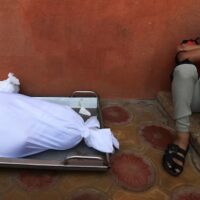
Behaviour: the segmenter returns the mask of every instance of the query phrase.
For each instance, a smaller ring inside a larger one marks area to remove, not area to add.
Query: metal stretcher
[[[54,150],[50,150],[30,156],[22,158],[12,159],[14,158],[0,158],[0,167],[19,168],[26,168],[45,169],[68,170],[99,170],[103,171],[108,169],[110,164],[110,159],[109,154],[103,153],[100,152],[86,146],[83,140],[79,145],[71,149],[60,151]],[[71,97],[33,97],[38,98],[43,100],[52,102],[57,103],[63,105],[67,105],[74,109],[77,113],[81,107],[85,107],[90,112],[92,116],[97,116],[100,122],[101,129],[103,128],[103,124],[100,106],[100,102],[98,97],[96,93],[92,91],[75,91]],[[89,116],[79,114],[83,117],[85,121]]]

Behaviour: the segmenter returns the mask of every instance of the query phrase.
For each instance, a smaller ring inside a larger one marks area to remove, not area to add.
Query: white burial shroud
[[[119,144],[117,140],[113,135],[110,129],[100,129],[99,122],[96,117],[91,117],[85,123],[80,115],[75,112],[72,108],[32,98],[24,95],[2,92],[0,92],[0,157],[8,157],[12,158],[23,157],[45,151],[49,149],[60,150],[65,150],[75,146],[84,138],[85,142],[88,146],[105,153],[114,153],[114,147],[119,148]]]

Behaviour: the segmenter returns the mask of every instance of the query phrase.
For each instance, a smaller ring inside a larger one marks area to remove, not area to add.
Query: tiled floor
[[[102,105],[103,118],[106,127],[111,127],[114,133],[120,142],[120,149],[112,158],[112,168],[106,172],[70,172],[28,170],[0,169],[0,200],[24,200],[28,199],[69,200],[145,200],[196,200],[200,199],[200,173],[193,164],[190,151],[185,164],[185,169],[182,175],[176,178],[172,177],[163,171],[160,163],[164,149],[167,143],[173,140],[174,135],[173,122],[161,107],[156,100],[148,101],[103,100]]]

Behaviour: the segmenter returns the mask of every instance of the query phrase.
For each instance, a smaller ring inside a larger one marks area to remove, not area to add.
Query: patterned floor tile
[[[111,169],[116,182],[121,186],[129,190],[136,191],[144,191],[150,188],[155,182],[155,170],[153,166],[149,160],[143,156],[136,153],[137,152],[133,152],[131,153],[121,153],[113,157],[112,164],[112,169]]]
[[[106,194],[98,190],[91,188],[81,188],[79,189],[78,189],[72,192],[66,200],[110,200],[109,196]]]
[[[194,200],[198,200],[200,195],[199,193],[200,177],[200,172],[195,168],[193,156],[189,150],[186,160],[183,173],[178,177],[172,177],[163,170],[161,163],[164,147],[174,139],[174,130],[168,126],[174,127],[169,119],[165,114],[156,101],[142,101],[111,100],[104,101],[102,109],[104,120],[107,126],[111,127],[114,134],[119,140],[120,144],[120,150],[115,153],[111,158],[111,169],[106,172],[92,172],[66,171],[62,172],[34,170],[8,170],[0,169],[0,199],[7,200],[31,200],[36,199],[41,200],[45,199],[52,200],[87,200],[129,200],[138,199],[149,200],[147,199],[155,200],[159,199],[164,200],[185,200],[189,199]]]
[[[53,186],[53,185],[56,181],[58,177],[57,174],[58,173],[54,171],[50,171],[32,170],[21,170],[17,176],[16,178],[19,183],[21,186],[22,187],[28,190],[42,190],[47,188]]]
[[[142,127],[139,133],[139,134],[143,139],[146,142],[151,146],[156,149],[163,150],[166,148],[167,144],[169,144],[173,142],[175,137],[175,131],[172,129],[166,126],[160,125],[150,124],[152,125],[149,125]]]
[[[177,189],[173,192],[171,196],[171,200],[200,200],[200,188],[198,187],[186,186],[182,186],[184,187],[181,187]]]
[[[1,169],[0,172],[0,194],[6,192],[7,192],[13,187],[13,183],[12,181],[13,175],[14,177],[16,173],[14,171],[10,170]]]
[[[5,193],[2,195],[2,199],[0,197],[0,200],[33,200],[32,199],[31,197],[30,194],[27,193],[22,190],[19,190],[15,188],[9,191],[10,192]]]
[[[119,124],[125,124],[129,123],[132,119],[133,117],[131,113],[125,108],[120,105],[111,105],[103,107],[102,112],[103,118],[105,123],[109,123],[121,125]]]
[[[113,199],[116,200],[169,200],[168,195],[167,195],[162,191],[159,188],[155,187],[154,188],[144,192],[132,192],[124,190],[121,189],[121,190],[118,189],[113,195]]]

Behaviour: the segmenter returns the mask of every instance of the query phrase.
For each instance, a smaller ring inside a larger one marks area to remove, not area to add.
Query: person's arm
[[[182,51],[178,53],[178,60],[181,61],[188,60],[195,64],[199,65],[200,63],[200,48],[198,48],[188,51]],[[198,46],[197,44],[196,46]]]
[[[185,44],[181,44],[177,46],[177,52],[184,51],[189,51],[193,50],[200,49],[200,45],[195,44],[191,44],[183,43]]]

